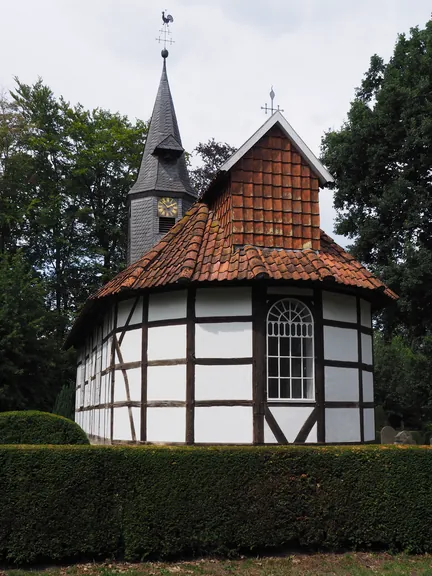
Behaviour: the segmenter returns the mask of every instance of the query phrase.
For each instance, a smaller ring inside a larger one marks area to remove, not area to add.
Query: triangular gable
[[[321,186],[325,186],[329,183],[334,182],[334,179],[285,118],[280,111],[276,111],[228,160],[224,163],[220,169],[221,172],[227,172],[264,136],[275,126],[279,126],[282,131],[289,140],[291,140],[303,158],[309,165],[318,178]]]

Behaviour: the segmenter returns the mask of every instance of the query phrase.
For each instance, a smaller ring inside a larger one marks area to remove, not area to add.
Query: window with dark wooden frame
[[[280,300],[271,306],[267,318],[267,392],[268,400],[309,400],[314,399],[314,325],[312,313],[306,305],[298,300],[290,298]]]

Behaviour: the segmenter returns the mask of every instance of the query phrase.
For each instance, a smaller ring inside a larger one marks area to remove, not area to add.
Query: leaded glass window
[[[267,395],[269,400],[309,400],[314,399],[314,327],[312,313],[305,304],[295,299],[283,299],[272,305],[268,313],[267,322]]]

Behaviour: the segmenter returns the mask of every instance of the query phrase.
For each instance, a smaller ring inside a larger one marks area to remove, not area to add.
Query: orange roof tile
[[[321,243],[320,251],[309,249],[284,249],[259,247],[248,245],[237,247],[231,245],[231,237],[205,202],[197,202],[187,213],[153,249],[123,271],[89,298],[95,300],[127,291],[146,289],[191,282],[237,281],[263,279],[276,280],[333,281],[337,284],[381,292],[391,299],[397,299],[397,295],[338,245],[322,231],[320,235]]]

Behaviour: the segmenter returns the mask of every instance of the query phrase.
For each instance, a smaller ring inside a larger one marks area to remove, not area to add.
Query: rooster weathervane
[[[165,11],[162,11],[162,20],[163,24],[161,29],[159,31],[159,37],[155,39],[160,43],[163,42],[163,49],[161,53],[164,59],[168,57],[167,44],[172,45],[174,42],[171,37],[171,33],[169,27],[169,26],[174,20],[172,15],[167,13],[166,8]]]

